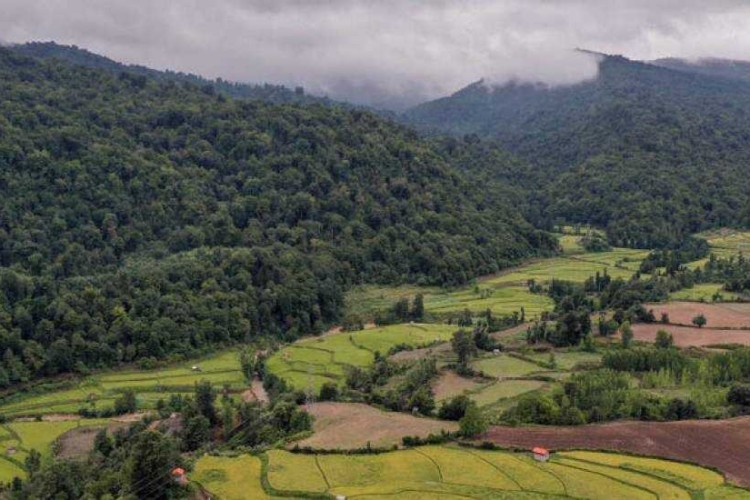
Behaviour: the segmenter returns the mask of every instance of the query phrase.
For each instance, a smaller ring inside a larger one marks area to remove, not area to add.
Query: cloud
[[[53,40],[62,43],[75,44],[117,60],[241,81],[303,84],[309,91],[357,102],[398,107],[445,95],[481,78],[497,84],[512,79],[557,85],[576,82],[596,75],[596,60],[573,50],[577,47],[647,59],[666,56],[697,58],[711,56],[741,58],[750,52],[750,5],[742,0],[502,0],[398,0],[158,0],[0,0],[0,32],[6,41]]]

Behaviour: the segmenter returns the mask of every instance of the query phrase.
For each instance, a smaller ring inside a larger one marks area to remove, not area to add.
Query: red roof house
[[[534,447],[532,450],[533,455],[535,460],[540,461],[546,461],[549,459],[550,455],[549,451],[547,449],[540,447]]]

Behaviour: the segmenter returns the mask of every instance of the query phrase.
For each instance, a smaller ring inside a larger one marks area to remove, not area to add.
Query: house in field
[[[183,486],[187,485],[188,481],[185,469],[178,467],[171,470],[171,475],[174,481],[178,484]]]
[[[545,462],[549,460],[550,454],[548,450],[544,448],[540,447],[533,447],[532,452],[534,459],[541,462]]]

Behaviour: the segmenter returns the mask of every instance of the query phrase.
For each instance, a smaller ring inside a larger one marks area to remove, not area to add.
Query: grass
[[[534,380],[507,380],[505,381],[499,381],[484,388],[477,392],[470,395],[471,399],[475,401],[480,407],[484,406],[488,406],[505,399],[516,397],[531,391],[537,390],[545,386],[545,382]]]
[[[571,370],[581,363],[591,363],[600,362],[603,354],[597,353],[593,353],[582,351],[555,351],[554,356],[557,369],[567,370]],[[550,358],[549,353],[535,353],[527,355],[527,357],[541,363],[548,363]]]
[[[75,387],[38,394],[20,394],[8,399],[6,403],[0,405],[0,414],[8,417],[31,416],[55,413],[76,413],[80,408],[97,409],[112,407],[117,396],[125,390],[132,389],[136,392],[140,409],[153,408],[160,398],[168,399],[170,394],[191,392],[195,383],[205,379],[220,387],[227,385],[234,389],[239,390],[247,385],[240,368],[237,350],[228,350],[202,359],[185,362],[166,368],[151,370],[127,370],[111,371],[95,374],[79,382]],[[191,370],[194,365],[200,366],[200,372]]]
[[[680,500],[692,498],[725,498],[737,493],[739,498],[750,498],[749,491],[729,486],[720,475],[700,467],[658,459],[642,459],[623,455],[586,452],[585,460],[573,457],[578,451],[554,455],[550,463],[533,462],[528,453],[483,450],[446,445],[421,447],[373,455],[300,455],[278,450],[268,451],[267,479],[273,488],[295,493],[300,497],[313,494],[344,495],[348,497],[381,498],[541,498],[549,496],[582,498],[647,499],[660,498]],[[210,468],[215,476],[230,478],[230,463],[216,461]],[[634,470],[629,464],[639,460],[649,461],[644,470]],[[250,467],[248,477],[255,479],[255,469]],[[234,498],[217,492],[223,498]]]
[[[52,445],[56,439],[69,430],[82,426],[93,426],[104,425],[109,421],[105,419],[80,419],[82,420],[15,422],[3,425],[0,429],[0,482],[9,482],[15,477],[25,478],[26,474],[24,461],[32,449],[39,451],[44,458],[50,457],[52,453]],[[12,454],[11,449],[15,450]]]
[[[578,282],[583,282],[598,272],[602,273],[606,272],[613,278],[629,279],[639,267],[641,262],[647,255],[649,251],[620,248],[616,248],[609,252],[589,253],[572,256],[566,256],[540,260],[517,268],[509,272],[482,281],[482,285],[497,286],[515,284],[524,284],[532,279],[538,282],[546,282],[556,279]]]
[[[712,302],[714,297],[717,293],[721,295],[721,301],[732,301],[744,298],[741,295],[723,290],[723,284],[717,283],[706,283],[704,284],[697,284],[690,288],[686,288],[673,292],[669,296],[670,300],[702,302]]]
[[[318,391],[324,382],[344,383],[346,366],[366,367],[373,363],[375,351],[385,355],[394,345],[405,344],[416,347],[436,342],[447,342],[456,330],[456,326],[433,324],[401,324],[353,332],[345,332],[320,337],[303,339],[275,353],[267,362],[267,370],[283,378],[295,388],[305,389],[311,386]]]
[[[244,455],[237,457],[221,457],[205,455],[196,462],[193,474],[193,479],[198,482],[205,488],[224,500],[241,500],[249,498],[258,499],[269,498],[261,486],[261,462],[257,457],[250,455]]]
[[[726,258],[737,255],[741,252],[747,255],[750,253],[750,231],[742,231],[726,228],[717,230],[707,231],[697,235],[707,240],[711,248],[711,251],[719,257]]]
[[[472,368],[492,377],[502,378],[507,377],[519,377],[543,370],[542,368],[532,363],[511,356],[500,354],[502,355],[494,355],[478,359],[472,363]]]

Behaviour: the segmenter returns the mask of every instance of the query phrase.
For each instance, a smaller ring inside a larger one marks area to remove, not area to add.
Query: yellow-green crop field
[[[697,466],[669,461],[598,452],[571,452],[555,454],[547,464],[534,461],[529,453],[483,450],[448,445],[422,447],[372,455],[300,455],[274,449],[261,457],[243,456],[234,458],[205,456],[197,461],[195,476],[202,486],[224,500],[251,498],[282,498],[310,496],[331,497],[342,494],[348,498],[425,498],[446,499],[472,498],[487,499],[508,498],[663,499],[688,500],[692,498],[750,498],[750,492],[728,485],[720,474]]]
[[[52,443],[65,432],[78,427],[87,426],[103,426],[109,421],[105,419],[79,419],[81,420],[14,422],[0,426],[0,477],[0,483],[10,482],[14,477],[24,478],[26,474],[24,460],[32,449],[39,451],[44,458],[52,454]]]
[[[402,344],[418,347],[437,342],[447,342],[456,330],[456,326],[436,324],[401,324],[352,332],[345,332],[318,337],[303,339],[275,353],[266,363],[267,368],[272,373],[281,377],[297,389],[305,389],[311,386],[318,391],[324,382],[344,383],[346,366],[366,367],[374,363],[374,353],[379,352],[385,355],[391,347]]]
[[[401,286],[397,287],[387,287],[367,285],[356,287],[348,292],[346,299],[346,308],[348,313],[370,318],[377,312],[386,310],[398,300],[404,298],[412,298],[419,293],[423,294],[426,312],[439,315],[458,312],[467,309],[475,313],[485,312],[488,308],[494,315],[511,315],[524,309],[527,319],[537,319],[544,311],[551,311],[555,305],[547,295],[532,294],[528,291],[527,282],[532,279],[540,283],[556,279],[582,282],[598,273],[607,273],[614,278],[630,278],[638,269],[642,260],[647,256],[648,251],[620,248],[615,248],[608,252],[592,253],[578,253],[570,239],[577,236],[563,235],[568,249],[565,256],[536,260],[508,270],[495,276],[480,279],[478,284],[447,290],[434,287]]]
[[[76,413],[80,408],[97,409],[112,407],[117,396],[128,388],[136,391],[140,408],[153,408],[159,398],[169,399],[170,394],[191,392],[196,382],[207,380],[220,387],[227,385],[238,390],[246,385],[240,366],[237,350],[228,350],[201,360],[186,362],[165,369],[146,370],[111,371],[93,375],[79,382],[75,387],[34,395],[17,395],[0,404],[0,414],[9,417],[28,416],[55,413]],[[192,366],[198,366],[201,371],[193,371]]]
[[[727,228],[699,233],[698,236],[707,240],[713,253],[719,257],[726,258],[742,253],[748,256],[750,253],[750,231],[741,231]]]

